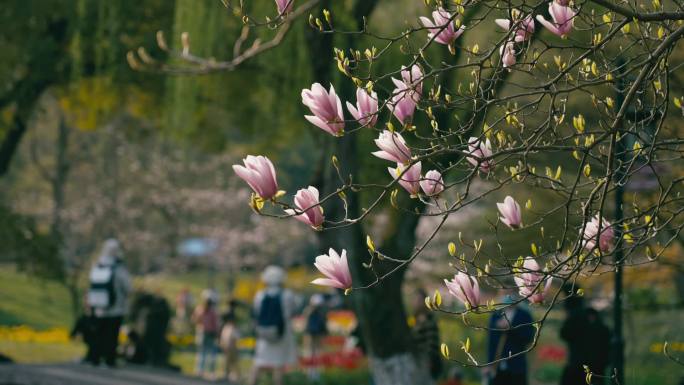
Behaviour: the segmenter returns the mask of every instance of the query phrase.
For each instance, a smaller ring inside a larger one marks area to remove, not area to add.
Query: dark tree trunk
[[[0,177],[4,176],[9,170],[11,162],[28,127],[28,121],[36,103],[46,89],[61,80],[68,66],[65,61],[68,52],[65,48],[69,35],[68,21],[60,18],[52,21],[46,26],[45,37],[35,44],[33,51],[29,52],[29,59],[26,64],[27,70],[27,75],[16,83],[12,89],[0,98],[0,109],[11,103],[16,104],[16,110],[13,120],[12,125],[0,144]]]
[[[354,307],[368,353],[374,380],[377,385],[401,385],[428,384],[419,372],[416,362],[411,352],[411,340],[401,291],[404,274],[400,271],[372,288],[353,292],[350,299]],[[341,183],[337,172],[332,166],[330,156],[335,155],[340,161],[340,175],[347,181],[351,178],[354,182],[358,182],[359,170],[357,147],[357,135],[352,134],[339,138],[325,137],[322,147],[326,149],[321,155],[320,165],[314,178],[323,196],[334,193]],[[365,238],[361,224],[357,223],[319,233],[320,249],[325,253],[330,246],[337,250],[346,249],[349,257],[352,274],[356,286],[372,282],[374,276],[363,265],[369,258],[365,244]],[[314,81],[319,82],[326,88],[332,80],[335,67],[333,59],[333,40],[331,34],[321,34],[315,31],[307,31],[307,40],[311,56]],[[359,217],[361,210],[358,194],[350,193],[346,195],[347,212],[340,200],[329,202],[324,206],[327,218]],[[413,245],[415,224],[398,228],[392,249],[401,252],[411,251]],[[377,0],[358,0],[353,11],[356,27],[362,26],[362,18],[371,15]],[[336,87],[341,100],[355,100],[355,89],[351,80],[343,79]],[[351,38],[345,41],[345,50],[354,47],[355,41]],[[377,268],[388,269],[394,266],[388,263],[381,263]],[[322,8],[330,8],[329,0],[321,4]]]
[[[15,103],[17,108],[12,121],[12,125],[0,144],[0,177],[4,176],[8,171],[13,157],[18,149],[19,145],[27,130],[28,125],[28,121],[35,105],[45,89],[47,88],[48,84],[43,82],[34,82],[27,78],[19,82],[6,98],[5,102],[10,103]]]

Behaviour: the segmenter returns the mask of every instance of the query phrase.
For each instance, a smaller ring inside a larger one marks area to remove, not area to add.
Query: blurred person
[[[143,364],[147,363],[148,358],[140,336],[135,330],[131,329],[126,331],[125,332],[127,336],[127,340],[122,350],[122,354],[126,362],[134,364]]]
[[[94,319],[94,332],[96,336],[93,340],[93,352],[91,360],[92,365],[99,365],[102,358],[108,367],[115,367],[119,332],[122,322],[128,308],[128,297],[131,291],[131,285],[130,276],[123,262],[120,244],[116,239],[108,239],[104,243],[97,261],[91,268],[89,276],[90,285],[87,295],[87,304],[92,308]]]
[[[522,305],[516,304],[512,296],[506,295],[502,302],[507,305],[504,309],[493,313],[490,319],[488,329],[488,363],[526,351],[533,340],[535,331],[531,314]],[[484,368],[483,372],[485,383],[492,385],[528,385],[528,367],[526,357],[527,353],[523,353],[516,356],[502,360]]]
[[[188,287],[184,287],[178,294],[175,299],[175,311],[173,321],[173,331],[179,335],[184,335],[192,332],[192,326],[191,317],[194,306],[194,299]]]
[[[196,374],[204,378],[213,379],[215,375],[215,363],[217,348],[216,344],[219,330],[219,323],[218,314],[216,308],[216,296],[213,290],[205,289],[201,295],[201,301],[195,309],[192,315],[191,319],[195,327],[196,332],[195,336],[197,347],[196,365],[195,370]]]
[[[418,289],[415,294],[413,304],[413,313],[415,322],[411,330],[418,364],[425,377],[431,379],[432,383],[440,377],[443,368],[443,364],[440,351],[440,341],[438,325],[433,313],[426,308],[425,303],[425,299],[428,295],[426,291],[422,289]]]
[[[308,371],[308,376],[311,381],[320,381],[320,373],[318,366],[317,358],[322,352],[322,345],[324,337],[328,334],[327,325],[327,312],[324,295],[320,294],[315,294],[311,296],[308,306],[304,310],[303,314],[306,321],[304,338],[305,356],[311,360],[311,366]]]
[[[219,345],[224,355],[225,363],[225,372],[226,378],[229,383],[237,383],[240,379],[239,354],[237,345],[240,335],[236,322],[236,318],[234,309],[231,309],[222,315],[222,325],[219,340]]]
[[[260,373],[267,370],[271,372],[273,385],[283,385],[283,373],[286,366],[295,364],[297,359],[297,352],[291,322],[295,307],[295,301],[293,293],[283,288],[286,274],[281,267],[270,265],[263,271],[261,278],[266,287],[255,295],[253,311],[256,321],[256,346],[254,360],[248,384],[256,385]]]
[[[88,305],[87,296],[83,300],[84,309],[83,312],[76,321],[71,331],[70,336],[73,339],[80,337],[82,341],[86,346],[86,356],[80,361],[83,363],[94,363],[94,346],[96,335],[96,326],[95,319],[92,308]]]
[[[560,329],[560,336],[566,343],[568,350],[568,360],[564,368],[560,385],[575,385],[586,384],[586,373],[584,369],[585,364],[596,376],[592,376],[592,384],[605,384],[604,375],[610,361],[610,346],[611,334],[610,330],[602,321],[599,314],[596,310],[586,306],[583,297],[575,294],[577,287],[566,289],[566,298],[564,302],[564,306],[566,313],[566,318]]]
[[[146,363],[154,366],[165,367],[169,367],[169,359],[171,350],[171,346],[167,338],[169,324],[171,317],[171,309],[165,298],[159,293],[153,293],[142,291],[138,291],[132,298],[128,319],[128,327],[137,334],[138,342],[136,349],[137,359],[144,358]]]

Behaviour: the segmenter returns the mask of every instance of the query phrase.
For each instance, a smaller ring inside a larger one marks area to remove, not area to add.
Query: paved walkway
[[[76,364],[42,365],[28,365],[0,364],[0,385],[205,385],[217,383],[186,376],[176,372],[146,367],[123,367],[115,369],[102,368]]]

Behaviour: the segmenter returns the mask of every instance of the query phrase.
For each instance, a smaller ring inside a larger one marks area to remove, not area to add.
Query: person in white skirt
[[[262,272],[261,279],[267,287],[259,292],[255,296],[253,309],[256,322],[256,345],[254,361],[248,384],[255,385],[260,374],[265,371],[271,372],[274,385],[282,385],[284,369],[297,363],[297,349],[291,321],[295,308],[295,298],[292,292],[282,287],[286,277],[286,272],[278,266],[269,266]]]

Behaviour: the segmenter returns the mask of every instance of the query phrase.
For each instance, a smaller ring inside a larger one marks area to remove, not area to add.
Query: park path
[[[123,367],[115,369],[93,367],[88,365],[72,364],[44,365],[1,364],[0,369],[0,385],[206,385],[219,383],[186,376],[179,373],[146,367]]]

